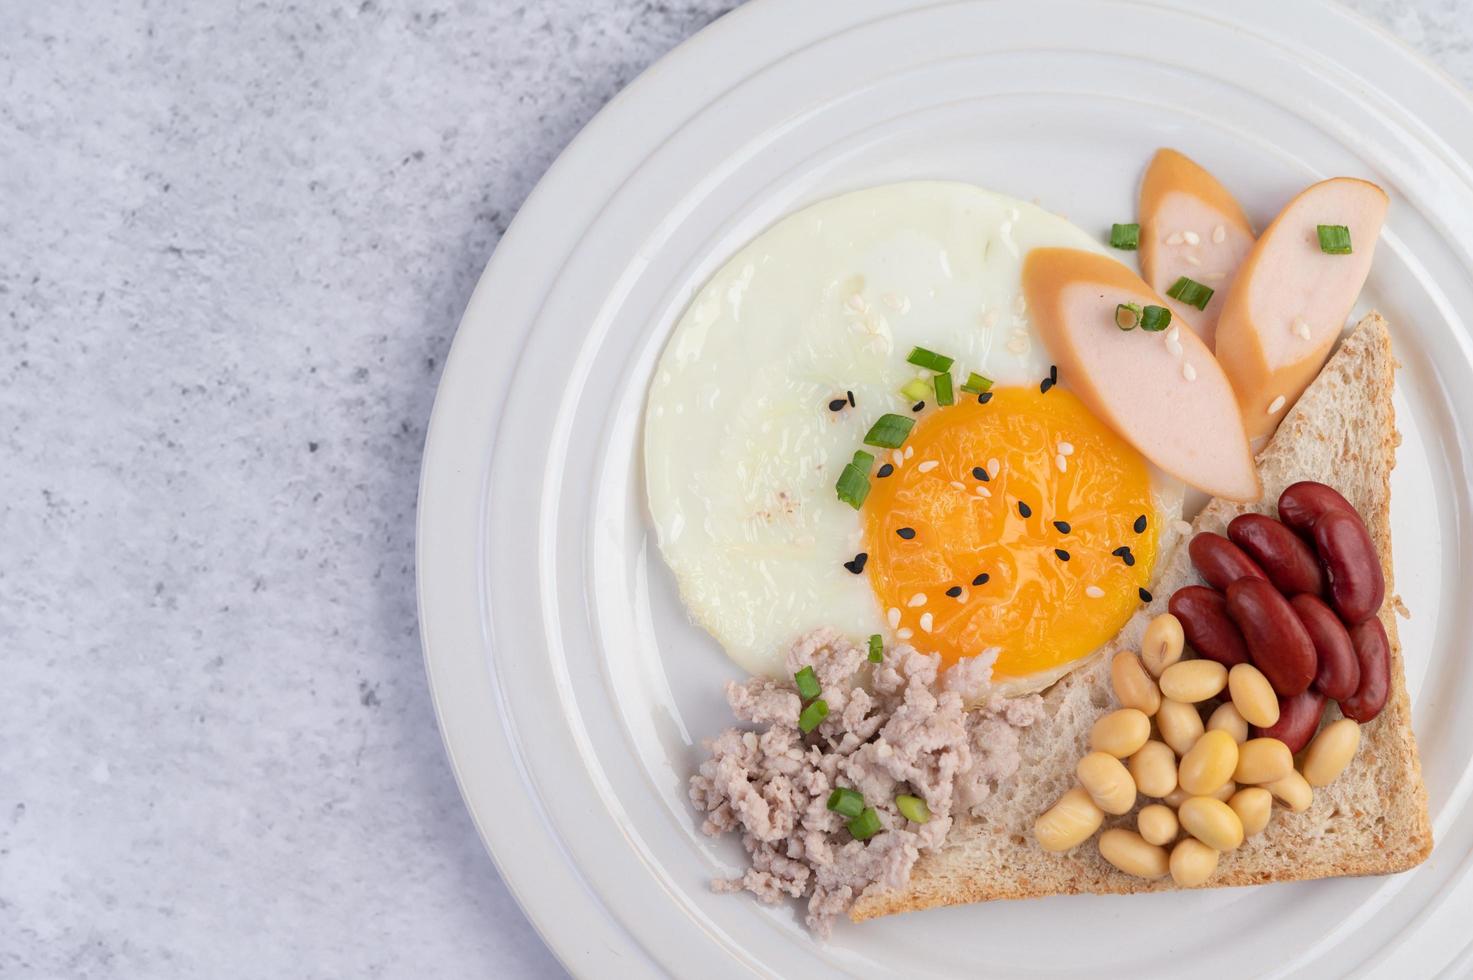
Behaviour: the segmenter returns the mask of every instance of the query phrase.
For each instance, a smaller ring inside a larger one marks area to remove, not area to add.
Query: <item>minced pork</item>
[[[882,663],[869,664],[866,650],[829,628],[803,636],[787,653],[788,680],[755,677],[742,684],[729,682],[726,694],[735,717],[756,728],[730,728],[708,743],[712,755],[691,779],[690,798],[705,814],[705,833],[739,832],[752,863],[743,876],[712,882],[716,891],[750,891],[765,903],[808,897],[807,925],[827,937],[833,922],[868,888],[903,888],[920,853],[940,847],[956,815],[976,814],[1019,765],[1017,729],[1033,724],[1044,713],[1039,696],[985,699],[992,661],[984,656],[963,661],[939,676],[940,657],[902,644],[884,650]],[[876,811],[883,829],[865,842],[849,835],[846,818],[827,809],[828,796],[837,787],[855,788]],[[797,726],[802,703],[791,675],[806,666],[814,668],[830,713],[814,732],[805,736]],[[925,799],[932,817],[918,825],[901,816],[893,801],[901,793]]]

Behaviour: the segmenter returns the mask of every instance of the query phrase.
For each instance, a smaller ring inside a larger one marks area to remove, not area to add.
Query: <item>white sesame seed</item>
[[[899,467],[903,465],[904,461],[904,454],[898,449],[892,451],[892,461],[894,466]]]
[[[896,634],[897,638],[901,640],[909,640],[914,635],[912,630],[908,628],[900,628]]]
[[[1204,272],[1202,280],[1212,282],[1220,281],[1226,278],[1226,273],[1220,271]]]
[[[926,460],[917,465],[917,470],[921,473],[927,473],[939,466],[939,462],[932,460]]]
[[[956,602],[965,604],[969,597],[969,590],[964,589],[956,598]]]
[[[907,605],[912,608],[916,608],[925,605],[927,601],[927,596],[923,593],[916,593],[908,600]]]
[[[1185,258],[1190,265],[1197,267],[1201,266],[1201,261],[1196,255],[1187,255]]]
[[[922,630],[927,633],[932,632],[934,622],[932,613],[926,612],[920,617],[919,624]]]
[[[1174,341],[1180,338],[1180,330],[1179,326],[1172,325],[1165,336],[1168,341]]]
[[[1166,348],[1171,355],[1178,357],[1182,356],[1183,352],[1182,346],[1176,336],[1168,334],[1165,343]]]
[[[1184,361],[1182,369],[1183,377],[1190,382],[1196,380],[1197,376],[1196,370],[1192,364]]]
[[[887,610],[887,620],[891,628],[897,627],[901,618],[901,612],[899,608],[892,607]]]
[[[1225,241],[1226,235],[1226,230],[1224,224],[1217,224],[1212,233],[1212,241],[1219,244]]]
[[[1006,347],[1008,352],[1020,356],[1027,353],[1030,347],[1029,341],[1026,334],[1020,331],[1015,331],[1008,341]]]
[[[1201,239],[1198,233],[1189,230],[1184,232],[1182,236],[1186,243],[1193,246],[1200,244]]]
[[[1184,520],[1177,519],[1172,525],[1172,529],[1177,535],[1182,536],[1189,534],[1193,531],[1190,523]]]
[[[975,487],[975,492],[980,496],[984,498],[990,498],[992,495],[990,491],[986,486],[980,484]]]
[[[963,491],[966,489],[965,485],[960,481],[950,481],[950,486],[956,490]]]
[[[908,460],[912,458],[914,454],[914,450],[913,446],[906,446],[904,449],[904,459]]]
[[[995,478],[998,474],[1000,470],[1000,466],[999,461],[995,458],[990,458],[987,463],[986,470],[990,477]]]
[[[846,300],[846,306],[850,309],[856,312],[862,312],[866,309],[867,305],[861,294],[855,293],[849,295]]]
[[[1184,236],[1178,232],[1173,232],[1166,238],[1165,243],[1168,245],[1181,245],[1184,241]]]
[[[1268,408],[1268,414],[1273,415],[1277,414],[1283,407],[1286,401],[1285,396],[1279,395],[1273,399]]]
[[[1063,440],[1058,446],[1058,452],[1063,455],[1068,456],[1073,454],[1074,448],[1072,444]]]
[[[1067,472],[1067,458],[1062,454],[1058,454],[1055,461],[1057,467],[1060,472]]]
[[[1309,340],[1311,337],[1311,329],[1307,322],[1301,317],[1296,317],[1292,329],[1296,336],[1303,340]]]
[[[1086,587],[1085,594],[1091,598],[1102,598],[1105,594],[1104,590],[1096,586],[1093,585]]]

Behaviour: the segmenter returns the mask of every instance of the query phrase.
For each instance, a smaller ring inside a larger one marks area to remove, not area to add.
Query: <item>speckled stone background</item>
[[[29,977],[554,976],[561,973],[500,882],[465,813],[443,756],[423,678],[414,606],[413,517],[421,447],[437,377],[461,309],[499,236],[551,159],[610,96],[662,53],[734,5],[733,0],[543,0],[532,2],[12,0],[0,4],[0,975]],[[1355,0],[1354,5],[1473,86],[1473,0]]]

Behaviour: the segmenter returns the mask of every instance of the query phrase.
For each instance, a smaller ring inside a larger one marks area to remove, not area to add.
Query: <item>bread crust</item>
[[[1291,483],[1313,478],[1337,487],[1362,514],[1381,558],[1389,597],[1379,613],[1392,647],[1391,690],[1384,712],[1362,728],[1361,746],[1349,769],[1334,783],[1317,791],[1312,807],[1298,815],[1276,805],[1269,828],[1224,857],[1208,887],[1250,885],[1338,876],[1388,874],[1412,868],[1428,857],[1433,845],[1396,621],[1390,519],[1390,475],[1399,441],[1392,402],[1395,362],[1386,320],[1372,312],[1355,326],[1257,458],[1265,496],[1251,505],[1213,499],[1193,523],[1193,531],[1222,531],[1232,518],[1247,511],[1273,514],[1278,494]],[[969,902],[1078,893],[1119,894],[1175,889],[1169,877],[1149,882],[1122,874],[1100,858],[1094,839],[1063,855],[1042,851],[1031,835],[1032,820],[1073,783],[1073,770],[1094,720],[1114,705],[1108,674],[1108,659],[1116,650],[1136,648],[1147,621],[1162,610],[1174,589],[1200,581],[1189,563],[1185,538],[1168,558],[1154,598],[1090,664],[1056,684],[1044,697],[1051,717],[1028,731],[1022,769],[984,818],[955,826],[942,850],[921,857],[905,890],[865,892],[849,912],[853,920]],[[1134,826],[1135,812],[1107,820],[1106,826]],[[1331,704],[1325,722],[1340,716]]]

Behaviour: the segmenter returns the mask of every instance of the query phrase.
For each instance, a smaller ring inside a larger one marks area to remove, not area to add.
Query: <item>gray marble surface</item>
[[[413,595],[413,517],[420,452],[435,385],[457,318],[488,255],[540,173],[601,104],[660,54],[733,5],[733,0],[542,0],[538,2],[149,2],[145,0],[14,0],[0,5],[0,725],[0,976],[554,976],[562,972],[522,917],[475,836],[444,761],[422,674]],[[1356,0],[1353,4],[1473,86],[1473,8],[1467,0]]]

